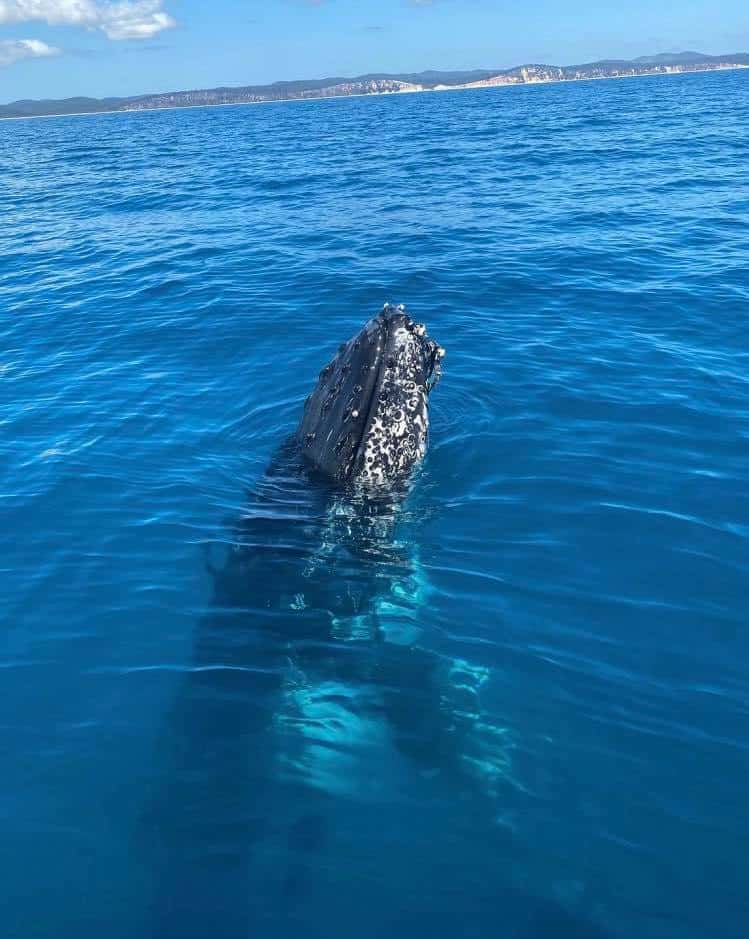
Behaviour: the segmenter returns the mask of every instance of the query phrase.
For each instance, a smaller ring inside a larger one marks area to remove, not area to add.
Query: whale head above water
[[[403,307],[386,304],[382,311],[367,323],[359,333],[340,347],[336,356],[321,372],[316,388],[307,400],[297,438],[307,460],[323,474],[341,483],[361,483],[366,486],[377,487],[404,480],[426,454],[429,421],[428,396],[440,377],[444,350],[426,335],[426,328],[410,319]]]

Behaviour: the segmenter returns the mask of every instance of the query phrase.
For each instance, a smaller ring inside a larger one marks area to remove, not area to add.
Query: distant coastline
[[[293,101],[506,87],[706,72],[727,71],[749,68],[749,53],[715,56],[686,52],[664,54],[631,60],[607,60],[572,66],[525,65],[503,70],[478,70],[467,72],[429,72],[391,75],[377,74],[348,79],[329,79],[276,83],[269,85],[173,92],[127,98],[79,98],[40,101],[24,100],[0,106],[0,120],[71,116],[185,108],[232,106]]]

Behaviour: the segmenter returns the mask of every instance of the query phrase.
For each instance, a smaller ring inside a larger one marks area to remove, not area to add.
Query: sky
[[[509,0],[0,0],[0,104],[23,98],[58,98],[81,95],[101,97],[230,85],[259,84],[277,80],[353,76],[372,71],[397,72],[429,69],[501,68],[531,62],[575,64],[597,59],[689,50],[711,53],[749,51],[749,4],[744,0],[683,0],[541,0],[519,3]]]

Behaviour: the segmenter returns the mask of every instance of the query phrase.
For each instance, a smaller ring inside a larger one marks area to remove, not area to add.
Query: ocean
[[[571,939],[743,939],[749,934],[749,775],[749,352],[749,73],[727,72],[468,91],[0,122],[0,597],[2,937],[9,939],[156,937]],[[355,504],[300,480],[264,477],[295,425],[320,369],[385,301],[402,302],[446,349],[443,379],[432,395],[431,450],[407,493],[374,522]]]

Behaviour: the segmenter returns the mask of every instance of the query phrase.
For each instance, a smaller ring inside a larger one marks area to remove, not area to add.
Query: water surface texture
[[[6,939],[157,936],[183,939],[441,937],[524,939],[744,939],[749,933],[749,875],[747,871],[749,458],[749,75],[738,73],[0,123],[0,597],[2,934]],[[406,499],[372,508],[325,491],[287,465],[282,447],[323,364],[387,300],[404,303],[447,350],[444,379],[433,395],[431,452]]]

